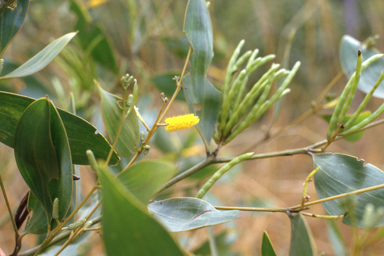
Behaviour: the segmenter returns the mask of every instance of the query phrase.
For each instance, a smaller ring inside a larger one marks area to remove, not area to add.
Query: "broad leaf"
[[[16,35],[20,30],[22,26],[26,16],[28,10],[29,4],[29,0],[17,0],[16,6],[12,11],[9,7],[2,13],[0,15],[0,26],[1,30],[0,35],[0,58],[3,56],[4,52],[10,43]]]
[[[83,119],[66,111],[58,109],[58,111],[65,127],[69,141],[72,155],[72,160],[73,164],[88,165],[88,159],[85,153],[87,149],[91,149],[97,159],[106,159],[111,147],[109,144],[101,134],[96,134],[96,128]],[[10,147],[14,147],[14,139],[16,128],[21,117],[26,108],[36,100],[34,99],[6,92],[0,92],[0,142],[1,142]],[[110,164],[113,165],[118,164],[119,158],[114,152]]]
[[[225,211],[217,210],[207,202],[203,200],[195,198],[175,198],[161,201],[156,201],[148,205],[149,212],[165,226],[169,231],[174,232],[184,231],[220,224],[237,219],[240,215],[240,211],[236,210]]]
[[[144,160],[132,165],[129,169],[118,175],[119,179],[129,191],[139,199],[143,204],[147,204],[148,202],[156,192],[158,192],[162,187],[174,174],[177,168],[175,165],[170,162],[165,161],[161,160]]]
[[[313,256],[317,255],[312,235],[307,223],[300,214],[290,217],[291,225],[291,237],[290,250],[289,255],[292,256],[304,255],[307,256]]]
[[[62,50],[77,33],[78,32],[73,32],[65,35],[54,41],[47,46],[41,51],[22,65],[18,68],[10,73],[4,76],[0,77],[0,80],[27,76],[35,73],[39,71],[49,64]]]
[[[384,184],[384,173],[376,167],[370,164],[363,165],[364,161],[348,155],[327,153],[313,156],[314,167],[320,166],[320,170],[315,175],[315,185],[317,193],[320,199],[338,195],[373,186]],[[372,204],[377,208],[384,206],[384,189],[381,189],[355,195],[353,197],[354,201],[352,210],[347,198],[342,198],[321,203],[329,215],[342,215],[349,212],[346,218],[343,218],[343,223],[353,226],[359,227],[363,227],[362,220],[365,208],[367,204]],[[381,218],[376,226],[380,226],[384,224],[384,218]]]
[[[213,50],[212,27],[209,13],[204,0],[189,0],[184,23],[184,31],[192,47],[193,51],[191,58],[191,65],[190,74],[184,77],[183,82],[184,94],[188,104],[189,110],[200,118],[200,122],[196,126],[202,137],[207,151],[209,150],[209,146],[214,130],[215,124],[219,114],[222,99],[221,94],[206,78],[206,72],[211,62],[213,55]]]
[[[59,198],[59,221],[64,218],[69,208],[72,194],[72,164],[70,148],[65,129],[58,112],[51,102],[46,98],[42,98],[29,105],[21,117],[16,130],[15,137],[15,157],[18,168],[23,178],[45,211],[49,225],[51,220],[52,212],[52,203],[55,198]]]
[[[138,149],[140,145],[139,128],[138,119],[132,105],[132,110],[126,119],[117,141],[116,148],[117,152],[123,157],[129,157],[133,155]],[[118,129],[123,115],[123,111],[119,104],[123,100],[105,91],[99,86],[103,118],[111,143],[115,140]]]
[[[264,231],[262,240],[261,251],[261,255],[264,256],[276,256],[276,252],[275,251],[268,235],[266,231]]]
[[[350,78],[355,71],[356,67],[357,55],[357,51],[361,49],[364,61],[374,55],[380,53],[379,51],[373,48],[367,49],[366,45],[358,41],[350,36],[346,35],[342,37],[340,47],[340,55],[341,65],[346,76]],[[358,88],[365,93],[368,93],[374,85],[382,72],[384,68],[384,59],[382,58],[369,66],[366,70],[361,73],[361,77],[359,83]],[[384,83],[383,81],[373,94],[373,96],[380,98],[384,98]]]
[[[365,111],[361,113],[360,113],[358,117],[356,119],[351,125],[350,127],[352,127],[355,125],[356,125],[371,115],[371,111]],[[352,134],[351,135],[344,138],[344,139],[348,141],[353,142],[357,141],[364,135],[365,131],[363,129],[363,131]],[[332,116],[331,114],[326,114],[328,115],[321,115],[321,116],[325,121],[329,123]],[[344,124],[347,123],[351,116],[352,115],[346,115],[342,121]]]
[[[100,169],[100,175],[102,187],[101,193],[103,198],[102,209],[103,215],[102,219],[103,237],[106,251],[108,255],[149,255],[157,256],[161,252],[162,255],[169,255],[176,256],[184,254],[168,232],[155,220],[148,214],[143,204],[140,203],[133,194],[126,189],[120,181],[114,178],[111,171],[107,169]]]

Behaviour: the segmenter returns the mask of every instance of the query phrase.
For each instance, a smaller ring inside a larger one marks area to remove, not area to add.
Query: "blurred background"
[[[93,80],[97,80],[103,88],[117,95],[121,94],[120,77],[126,73],[133,75],[138,81],[140,92],[139,110],[149,125],[153,125],[161,100],[158,94],[163,91],[170,97],[175,87],[173,77],[181,73],[189,45],[183,33],[183,22],[187,0],[84,0],[58,1],[40,0],[31,2],[23,28],[3,55],[5,61],[4,74],[26,61],[54,39],[73,31],[80,31],[54,62],[42,71],[30,77],[1,82],[0,90],[13,92],[36,98],[48,95],[56,105],[66,110],[70,109],[70,91],[74,96],[77,114],[90,121],[106,136],[101,117],[99,95]],[[219,89],[222,85],[228,60],[240,40],[245,39],[244,51],[258,48],[261,56],[276,54],[275,61],[290,69],[297,60],[303,64],[290,86],[291,92],[286,96],[278,116],[271,111],[227,145],[221,149],[219,157],[233,157],[246,151],[258,153],[271,152],[308,146],[326,138],[327,123],[316,114],[277,134],[281,130],[312,107],[312,103],[333,79],[339,77],[329,94],[338,95],[342,90],[347,80],[344,75],[340,76],[339,44],[342,36],[348,34],[361,41],[373,35],[380,35],[375,47],[380,51],[384,50],[384,2],[380,0],[361,1],[355,0],[240,0],[212,0],[209,9],[212,21],[214,37],[214,58],[208,72],[208,79]],[[249,161],[231,171],[213,188],[206,199],[214,205],[233,206],[282,207],[297,205],[300,201],[304,180],[313,168],[312,160],[309,156],[298,155]],[[290,238],[290,221],[284,213],[255,213],[243,212],[242,217],[231,223],[215,227],[213,231],[220,236],[221,255],[259,255],[263,230],[267,231],[278,255],[288,255]],[[180,173],[205,158],[204,146],[196,131],[191,129],[186,131],[169,134],[160,129],[152,142],[153,148],[147,157],[154,158],[166,158],[179,163]],[[362,139],[356,142],[337,141],[326,151],[350,154],[383,169],[382,147],[384,140],[381,135],[383,128],[379,126],[366,132]],[[11,204],[15,209],[28,188],[17,171],[13,155],[13,150],[2,144],[0,148],[0,167]],[[207,167],[195,176],[177,184],[160,197],[179,196],[194,196],[209,174],[218,169],[218,165]],[[326,220],[307,218],[319,253],[334,254]],[[207,235],[205,229],[192,232],[184,232],[177,235],[182,245],[199,255],[207,255],[206,242]],[[13,250],[14,238],[4,200],[0,197],[0,247],[8,254]],[[93,234],[82,247],[82,255],[103,255],[99,234]],[[87,167],[81,166],[81,177],[83,194],[94,184],[94,177]],[[181,94],[179,100],[171,107],[170,116],[189,112]],[[352,228],[337,222],[346,244],[352,249]],[[378,242],[367,248],[363,255],[384,255],[384,243]],[[23,239],[24,249],[34,247],[40,237],[28,235]],[[250,86],[270,67],[271,63],[260,69],[249,81]],[[381,99],[372,99],[367,108],[374,111],[382,103]],[[308,211],[319,214],[326,214],[321,206],[315,206]],[[313,201],[317,197],[312,183],[307,191]],[[358,91],[356,101],[361,100],[364,94]]]

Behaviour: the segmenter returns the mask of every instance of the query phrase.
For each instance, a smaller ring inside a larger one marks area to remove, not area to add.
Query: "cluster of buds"
[[[239,57],[240,52],[245,40],[242,40],[234,52],[228,65],[222,92],[223,99],[222,106],[217,125],[217,129],[214,135],[215,142],[225,144],[229,142],[258,119],[272,106],[272,104],[289,92],[288,86],[300,66],[300,62],[296,63],[291,71],[283,69],[279,69],[280,64],[273,64],[267,72],[254,84],[249,92],[245,94],[245,91],[249,77],[253,73],[260,67],[275,58],[274,54],[256,58],[259,51],[257,49],[253,51],[248,51]],[[271,90],[272,83],[282,77],[286,77],[274,94],[268,98]],[[248,58],[245,68],[238,72],[240,68]]]

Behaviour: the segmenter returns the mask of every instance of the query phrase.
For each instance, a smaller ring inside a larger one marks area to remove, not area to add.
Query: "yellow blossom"
[[[199,122],[199,118],[198,116],[194,116],[194,114],[186,114],[188,115],[184,115],[175,117],[168,118],[164,121],[169,125],[166,126],[166,130],[169,131],[174,131],[191,127],[195,125]]]

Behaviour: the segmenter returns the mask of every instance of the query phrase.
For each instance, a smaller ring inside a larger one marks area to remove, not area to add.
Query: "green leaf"
[[[15,157],[18,168],[23,178],[45,211],[48,223],[50,224],[52,213],[52,203],[55,198],[59,198],[59,221],[64,218],[69,208],[72,194],[72,164],[70,148],[65,129],[58,112],[51,102],[45,97],[30,104],[21,117],[16,130],[15,137]]]
[[[20,30],[22,26],[26,16],[28,10],[29,4],[29,0],[17,0],[16,7],[12,10],[8,7],[0,16],[0,26],[1,30],[0,35],[0,58],[3,56],[4,52],[10,43],[16,35]]]
[[[356,125],[371,115],[371,111],[365,111],[361,113],[360,113],[358,117],[356,119],[351,125],[350,127],[352,127],[355,125]],[[365,131],[360,131],[362,132],[358,132],[344,138],[346,140],[352,142],[358,141],[364,134]],[[328,123],[329,123],[332,116],[331,114],[327,114],[325,115],[321,115],[322,118]],[[344,124],[348,122],[352,115],[346,115],[342,121]]]
[[[170,255],[174,256],[181,255],[185,255],[166,230],[155,220],[148,214],[143,204],[140,203],[133,194],[126,189],[118,180],[114,178],[110,170],[106,169],[100,169],[100,175],[102,187],[101,193],[103,198],[102,209],[103,215],[102,220],[103,234],[103,238],[107,255],[148,255],[158,256],[160,251],[162,255]]]
[[[78,37],[81,45],[85,52],[90,52],[94,60],[106,68],[112,71],[114,74],[118,74],[118,68],[116,62],[116,58],[113,49],[112,45],[108,39],[102,27],[98,25],[94,25],[91,18],[84,5],[78,1],[72,0],[70,6],[71,11],[75,13],[78,19],[76,24],[74,28],[80,32]]]
[[[276,252],[275,251],[268,235],[266,231],[264,231],[263,236],[261,248],[261,255],[264,256],[276,256]]]
[[[115,140],[116,135],[123,115],[119,102],[122,103],[122,99],[119,98],[109,93],[104,90],[99,86],[101,101],[102,113],[105,126],[111,143]],[[132,110],[126,119],[117,141],[116,148],[117,152],[123,157],[129,157],[133,155],[138,149],[140,145],[139,130],[139,126],[138,119],[132,105]]]
[[[177,168],[175,165],[170,162],[161,160],[144,160],[139,162],[138,162],[122,173],[121,172],[118,176],[119,179],[129,191],[139,199],[143,204],[147,204],[150,199],[154,196],[170,178],[172,178]]]
[[[83,119],[66,111],[58,109],[61,118],[64,124],[70,144],[73,164],[84,165],[88,165],[88,159],[86,155],[86,150],[91,149],[97,159],[106,159],[111,147],[104,137],[100,134],[95,134],[96,128]],[[21,117],[26,108],[36,100],[34,99],[6,92],[0,92],[0,141],[6,145],[13,148],[14,146],[14,137],[16,132],[16,128]],[[119,158],[114,152],[110,164],[114,165],[119,162]]]
[[[317,193],[320,199],[338,195],[373,186],[384,184],[384,173],[376,167],[370,164],[363,165],[364,161],[348,155],[327,153],[325,154],[318,154],[313,156],[313,160],[315,168],[320,166],[320,170],[315,175],[315,185]],[[367,204],[373,204],[376,209],[384,205],[384,189],[381,189],[354,195],[354,208],[350,209],[351,205],[346,203],[347,197],[321,203],[329,215],[341,215],[349,211],[349,213],[346,218],[343,218],[343,223],[357,227],[363,227],[362,221],[365,208]],[[380,218],[376,226],[380,226],[384,224],[384,218]]]
[[[317,255],[312,235],[307,223],[299,213],[297,215],[290,217],[291,225],[291,236],[290,251],[289,255],[292,256],[302,255],[309,256],[313,256]]]
[[[28,209],[31,213],[32,210],[32,216],[31,218],[27,220],[26,225],[23,232],[24,234],[28,233],[33,234],[45,234],[47,231],[48,225],[46,214],[43,207],[32,193],[29,194],[28,203]]]
[[[240,211],[236,210],[225,211],[217,210],[206,201],[196,198],[174,198],[171,199],[154,202],[148,205],[149,212],[165,226],[169,231],[174,232],[184,231],[220,224],[237,219],[240,215]]]
[[[212,27],[209,13],[204,0],[189,0],[185,18],[184,30],[189,41],[193,49],[193,53],[191,57],[191,64],[190,75],[184,76],[183,83],[184,93],[190,112],[200,117],[200,121],[196,126],[204,142],[207,151],[209,150],[209,146],[214,130],[216,121],[220,110],[222,97],[220,92],[205,78],[207,69],[211,62],[213,54],[213,50]]]
[[[174,80],[175,77],[180,75],[180,73],[176,72],[169,72],[171,73],[167,73],[156,76],[151,78],[152,83],[153,82],[157,89],[164,93],[166,97],[170,99],[173,95],[176,88],[176,84]],[[181,101],[185,101],[184,95],[183,95],[180,91],[176,97],[176,99]]]
[[[0,80],[27,76],[35,73],[39,71],[49,64],[62,50],[77,33],[78,32],[73,32],[65,35],[54,41],[47,46],[37,54],[15,70],[8,74],[0,77]]]
[[[380,53],[377,49],[371,48],[367,49],[366,45],[358,41],[350,36],[346,35],[342,37],[340,47],[340,55],[341,65],[344,72],[349,79],[356,70],[357,51],[361,49],[364,61],[374,55]],[[359,83],[358,88],[365,93],[368,93],[374,85],[382,72],[384,68],[384,59],[382,58],[368,67],[361,75]],[[380,98],[384,98],[384,83],[383,81],[373,94],[373,96]]]
[[[239,254],[234,252],[231,250],[231,246],[236,240],[237,236],[234,232],[226,230],[222,232],[215,236],[215,243],[217,246],[218,251],[219,255],[232,256],[239,256]],[[205,256],[211,256],[211,252],[209,243],[209,239],[208,241],[204,242],[200,247],[193,251],[194,255]]]
[[[328,230],[327,228],[329,241],[331,243],[334,251],[334,255],[337,256],[343,256],[348,255],[348,250],[343,241],[341,232],[340,231],[337,226],[335,221],[334,220],[330,220],[328,223]]]
[[[189,47],[190,46],[188,40],[185,36],[181,36],[183,37],[176,38],[166,37],[162,37],[161,40],[167,48],[170,51],[177,56],[183,59],[187,58]]]

